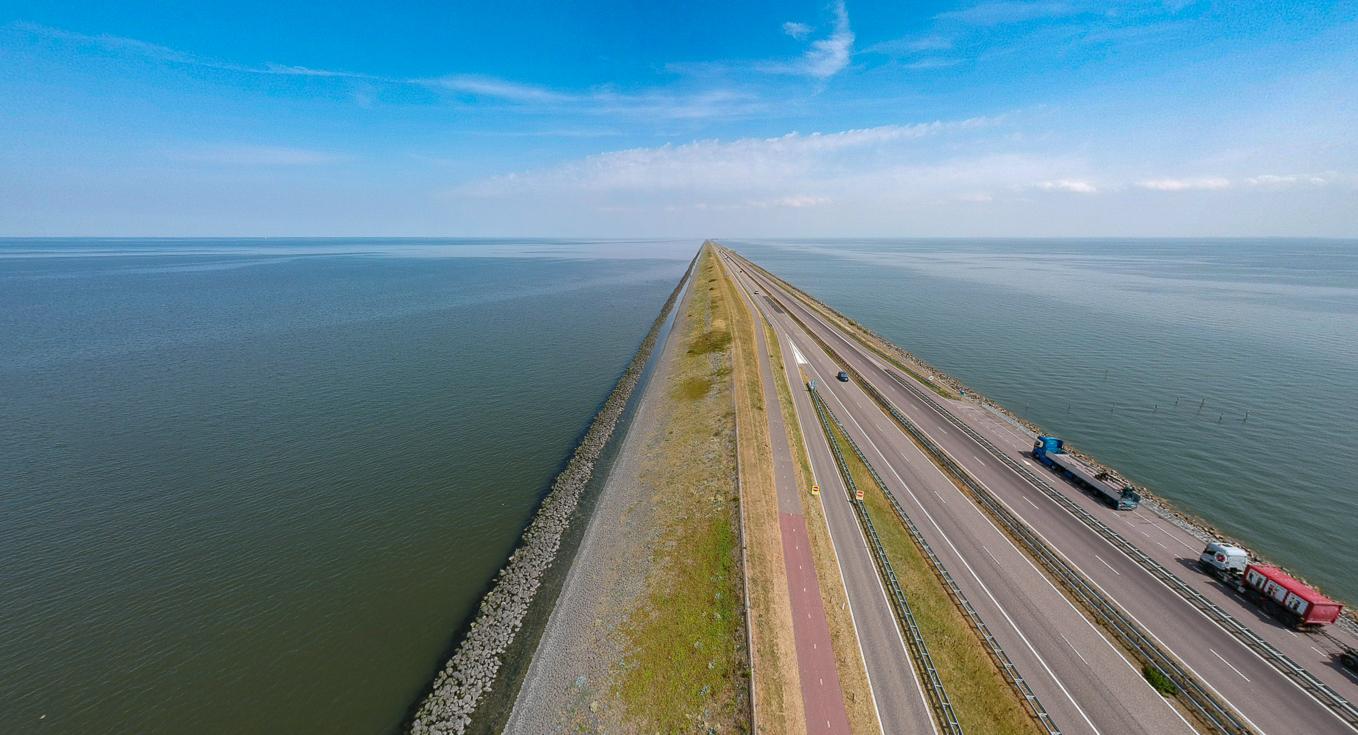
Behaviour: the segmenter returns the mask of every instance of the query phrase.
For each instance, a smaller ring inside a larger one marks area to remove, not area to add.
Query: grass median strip
[[[772,368],[780,406],[797,468],[801,500],[813,557],[816,567],[849,722],[854,733],[878,733],[880,728],[863,659],[836,556],[821,503],[809,491],[815,480],[798,421],[786,375],[781,348],[776,336],[768,325],[764,325],[764,335],[770,351]]]
[[[768,733],[806,732],[789,591],[787,584],[767,410],[759,369],[754,318],[719,259],[714,258],[722,275],[720,288],[714,295],[730,322],[736,417],[739,433],[741,500],[744,506],[748,576],[746,581],[750,604],[753,671],[755,690],[755,732]]]
[[[996,667],[982,642],[949,595],[922,552],[896,515],[884,493],[838,427],[832,427],[832,432],[856,485],[864,494],[863,502],[901,585],[908,593],[912,610],[964,732],[1003,735],[1038,734],[1041,730]]]

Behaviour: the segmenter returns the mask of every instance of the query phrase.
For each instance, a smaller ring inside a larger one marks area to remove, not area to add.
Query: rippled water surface
[[[1130,476],[1248,542],[1259,551],[1298,570],[1337,595],[1358,603],[1358,575],[1354,575],[1353,544],[1358,535],[1358,323],[1358,241],[1272,240],[958,240],[727,242],[758,262],[1015,411],[1125,471]]]
[[[127,733],[390,732],[421,693],[553,476],[631,356],[696,249],[698,242],[262,240],[0,240],[0,691],[0,732]]]

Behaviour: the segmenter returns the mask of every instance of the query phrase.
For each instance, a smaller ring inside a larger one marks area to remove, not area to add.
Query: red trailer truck
[[[1293,627],[1300,630],[1315,629],[1336,622],[1344,606],[1275,567],[1252,563],[1247,565],[1241,579],[1242,591],[1250,592],[1259,597],[1264,605]]]

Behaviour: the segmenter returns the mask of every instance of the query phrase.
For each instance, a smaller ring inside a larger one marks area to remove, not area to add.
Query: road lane
[[[1068,733],[1162,733],[1191,731],[1182,718],[1153,691],[1136,670],[995,525],[914,447],[890,444],[899,432],[884,422],[873,422],[867,396],[854,386],[833,381],[834,366],[814,342],[793,340],[802,353],[807,354],[820,378],[821,393],[874,465],[940,558],[1062,730]],[[1072,649],[1066,640],[1078,641],[1083,656]]]
[[[806,444],[814,481],[822,489],[818,499],[825,515],[827,528],[836,556],[869,681],[870,692],[864,694],[873,698],[879,722],[884,732],[917,735],[938,735],[932,714],[866,541],[862,535],[834,461],[806,393],[793,389],[794,412]],[[796,387],[800,382],[794,360],[784,360],[788,384]],[[784,355],[794,354],[787,342],[779,342]],[[769,405],[778,406],[776,392]],[[744,290],[746,283],[738,280]]]
[[[978,460],[986,451],[962,432],[946,430],[947,423],[937,408],[898,385],[882,362],[769,280],[757,274],[753,276],[761,289],[776,289],[784,306],[792,309],[859,372],[1003,502],[1116,601],[1211,686],[1262,730],[1273,732],[1349,732],[1353,730],[1270,665],[1097,535],[1044,493],[1036,492],[1027,481],[1007,468]],[[1231,659],[1246,672],[1247,679],[1238,675],[1213,655],[1212,651],[1231,651]],[[1096,553],[1109,563],[1107,570],[1093,559]]]
[[[765,342],[762,317],[744,290],[738,287],[738,291],[750,310],[764,408],[768,424],[786,582],[788,588],[802,700],[808,734],[848,735],[851,731],[816,567],[813,559],[789,442]]]
[[[1247,625],[1264,640],[1302,665],[1323,682],[1351,701],[1358,701],[1358,674],[1342,667],[1336,660],[1341,644],[1358,648],[1358,637],[1351,628],[1333,626],[1323,634],[1292,631],[1251,601],[1197,568],[1196,561],[1205,544],[1206,534],[1200,531],[1189,531],[1146,506],[1131,511],[1115,512],[1100,500],[1052,474],[1034,466],[1035,473],[1046,487],[1060,493],[1103,521],[1115,527],[1152,558],[1183,580],[1204,597]],[[981,407],[958,401],[939,401],[938,407],[967,423],[1011,457],[1026,460],[1033,442],[1033,435]]]
[[[1139,673],[975,507],[970,508],[974,526],[990,532],[979,540],[972,534],[961,540],[966,549],[994,545],[1008,560],[1003,564],[987,549],[991,564],[978,571],[969,565],[953,541],[907,487],[908,500],[900,497],[898,488],[890,488],[907,507],[907,512],[927,518],[922,531],[966,594],[1055,721],[1066,733],[1184,733],[1192,731],[1182,717],[1149,687]],[[852,414],[836,401],[842,386],[832,379],[835,371],[816,343],[792,337],[791,323],[773,313],[769,321],[784,342],[784,353],[806,361],[804,368],[820,378],[822,396],[827,398],[850,432],[869,455],[869,461],[881,468],[886,458],[867,449],[873,440],[863,435]],[[922,484],[914,473],[922,470],[945,480],[920,454],[910,472],[913,483]],[[955,502],[970,504],[950,483],[932,487],[956,496]],[[1071,638],[1092,650],[1088,657],[1071,647]],[[1000,599],[1022,601],[1012,613]],[[1092,715],[1079,702],[1096,703]],[[1019,596],[1024,587],[1033,590],[1030,595]],[[805,390],[798,390],[799,398],[805,399]],[[819,434],[818,427],[803,427]],[[906,482],[896,475],[903,489]]]

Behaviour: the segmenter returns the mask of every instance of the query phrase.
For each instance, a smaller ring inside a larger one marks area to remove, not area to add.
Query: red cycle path
[[[796,650],[808,733],[851,733],[841,689],[824,606],[803,515],[783,512],[779,517],[786,572],[789,588]]]

